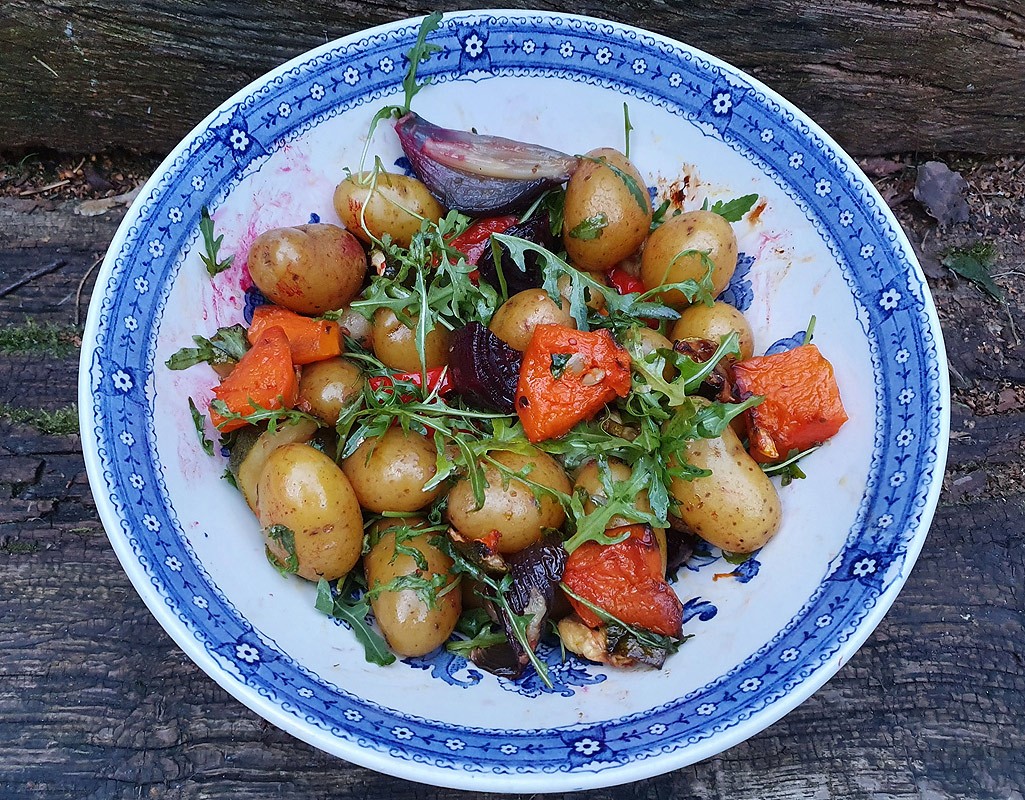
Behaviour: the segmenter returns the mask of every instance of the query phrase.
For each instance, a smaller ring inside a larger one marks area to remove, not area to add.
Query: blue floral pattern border
[[[181,264],[180,257],[196,234],[201,206],[214,207],[246,173],[281,146],[329,117],[390,95],[401,78],[417,24],[399,25],[336,43],[287,68],[222,111],[161,169],[105,266],[92,349],[82,356],[91,398],[83,407],[83,430],[92,440],[100,467],[90,475],[94,490],[111,508],[120,528],[108,532],[127,546],[150,579],[139,591],[172,610],[197,647],[238,683],[240,696],[251,692],[278,707],[296,729],[307,726],[399,762],[429,765],[437,777],[446,771],[526,774],[603,771],[685,749],[719,735],[780,702],[830,663],[846,642],[863,638],[862,623],[885,594],[893,596],[918,548],[945,451],[943,353],[930,317],[927,286],[903,246],[895,222],[861,175],[793,111],[735,71],[684,47],[633,29],[581,18],[541,14],[464,15],[449,18],[430,39],[441,48],[419,71],[437,82],[489,79],[494,76],[538,76],[597,85],[667,110],[733,148],[771,177],[799,206],[834,255],[855,300],[875,365],[877,417],[870,476],[855,526],[815,596],[763,649],[723,677],[663,707],[604,722],[547,730],[459,727],[403,714],[369,703],[305,670],[250,625],[211,582],[180,532],[163,483],[151,416],[155,344],[167,298]],[[455,774],[436,781],[465,786]]]

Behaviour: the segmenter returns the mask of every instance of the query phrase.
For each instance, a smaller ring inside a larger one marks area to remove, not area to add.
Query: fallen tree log
[[[573,7],[577,13],[611,18],[663,33],[712,53],[751,73],[796,103],[854,154],[916,151],[1019,152],[1025,141],[1025,9],[1018,0],[970,0],[938,3],[927,0],[696,0],[666,4],[630,0],[612,7],[595,0],[582,0]],[[309,0],[299,5],[282,0],[250,4],[221,0],[197,3],[186,0],[4,0],[0,16],[0,148],[50,147],[64,151],[92,151],[115,147],[164,153],[225,97],[275,65],[310,48],[359,29],[432,10],[427,4]]]

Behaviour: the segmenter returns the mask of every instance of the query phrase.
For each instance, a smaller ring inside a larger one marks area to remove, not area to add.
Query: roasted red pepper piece
[[[617,344],[607,330],[584,332],[558,325],[546,324],[536,327],[524,354],[517,389],[515,407],[529,440],[537,442],[563,435],[579,421],[590,418],[612,399],[628,395],[631,385],[630,355]]]
[[[231,372],[213,391],[215,398],[223,401],[231,412],[247,416],[257,411],[253,402],[266,409],[293,408],[298,399],[298,380],[292,359],[289,341],[283,329],[276,326],[268,328],[239,361]],[[211,408],[211,422],[222,432],[228,432],[248,424],[240,420],[229,420]]]
[[[663,577],[660,551],[653,531],[649,525],[638,524],[613,529],[606,532],[609,537],[629,533],[629,538],[616,544],[604,545],[592,541],[586,542],[569,554],[561,581],[573,592],[626,624],[668,636],[679,637],[682,632],[683,607],[678,597]],[[586,606],[570,596],[569,600],[580,619],[589,627],[597,628],[604,622]]]
[[[612,268],[607,274],[607,278],[609,283],[619,294],[623,295],[633,293],[642,293],[645,291],[643,283],[639,277],[632,274],[622,267],[618,266]]]
[[[252,322],[247,334],[248,340],[252,344],[262,336],[263,332],[272,327],[281,327],[289,341],[293,363],[297,365],[302,365],[328,359],[340,355],[343,350],[340,326],[337,322],[306,317],[279,306],[268,304],[257,306],[253,313]]]
[[[509,215],[478,220],[449,242],[452,248],[464,254],[468,263],[476,265],[485,251],[490,245],[490,236],[494,233],[503,233],[518,221],[516,216]]]
[[[757,461],[766,463],[785,459],[792,450],[800,451],[821,443],[836,434],[848,418],[843,406],[831,364],[813,344],[805,344],[793,349],[770,355],[750,358],[733,365],[734,380],[742,398],[760,394],[766,399],[746,413],[751,456]]]
[[[375,390],[385,387],[393,386],[395,382],[402,382],[411,384],[421,388],[423,376],[418,370],[417,372],[397,372],[390,375],[369,377],[368,382],[371,388]],[[427,393],[447,394],[452,388],[447,367],[435,367],[426,371],[427,385]]]

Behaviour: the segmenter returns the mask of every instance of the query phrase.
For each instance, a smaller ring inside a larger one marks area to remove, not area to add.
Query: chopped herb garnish
[[[203,238],[205,253],[199,255],[211,278],[228,269],[234,261],[233,254],[224,259],[219,259],[219,252],[223,239],[223,235],[214,236],[214,224],[207,207],[203,205],[201,212],[200,230]]]
[[[315,608],[323,613],[346,622],[352,630],[357,640],[364,647],[365,657],[367,662],[383,666],[393,663],[396,659],[389,649],[385,641],[367,622],[367,617],[370,612],[369,601],[353,570],[344,578],[339,580],[334,591],[330,583],[322,578],[318,582]]]
[[[605,213],[600,213],[584,219],[569,231],[569,236],[581,240],[593,240],[601,237],[602,233],[608,224],[608,217]]]
[[[553,353],[551,356],[551,365],[550,369],[552,376],[556,379],[560,379],[572,355],[571,354]]]
[[[717,201],[710,206],[707,199],[705,201],[701,210],[708,210],[721,216],[729,222],[733,223],[740,221],[745,214],[753,207],[759,196],[758,194],[750,194],[725,202],[721,201]]]
[[[188,400],[190,411],[197,434],[202,448],[205,453],[210,456],[214,456],[213,442],[205,436],[205,429],[206,417],[196,406],[191,396]]]

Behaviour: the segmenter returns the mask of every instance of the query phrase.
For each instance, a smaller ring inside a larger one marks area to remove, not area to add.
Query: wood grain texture
[[[987,153],[1018,152],[1025,137],[1025,9],[1015,0],[965,0],[938,3],[927,0],[705,0],[649,3],[632,0],[618,4],[581,0],[572,11],[644,27],[699,47],[749,72],[797,104],[853,153],[954,150]],[[0,14],[0,147],[48,147],[85,153],[118,145],[146,152],[166,152],[222,100],[269,69],[317,45],[364,28],[433,10],[432,4],[308,0],[301,4],[278,0],[249,4],[225,0],[197,3],[186,0],[4,0]],[[554,4],[510,2],[507,6],[561,10]],[[472,8],[479,2],[442,3],[446,9]]]
[[[1025,550],[1020,543],[1025,524],[1025,413],[1019,405],[995,414],[980,400],[1010,387],[1022,392],[1025,352],[1009,318],[1023,319],[1022,292],[1009,292],[1006,309],[950,275],[931,281],[947,338],[955,398],[947,484],[926,546],[899,600],[867,642],[827,685],[777,724],[718,757],[661,777],[617,788],[561,796],[575,800],[947,800],[1023,800],[1025,714]],[[376,800],[440,800],[457,796],[483,800],[497,795],[451,792],[389,778],[329,757],[273,727],[239,704],[189,661],[150,615],[125,577],[102,531],[89,493],[78,436],[46,437],[26,426],[0,422],[0,774],[0,797],[107,800],[135,798],[372,798]],[[114,233],[117,217],[76,218],[67,204],[32,207],[0,201],[0,282],[8,283],[59,256],[68,266],[0,299],[0,324],[11,326],[27,318],[67,320],[67,293]],[[58,408],[74,401],[74,360],[0,353],[0,401]],[[1025,216],[1020,205],[1009,211],[1014,232],[1000,237],[1000,257],[1012,265],[1025,260]],[[960,476],[982,474],[963,492],[953,485]]]

